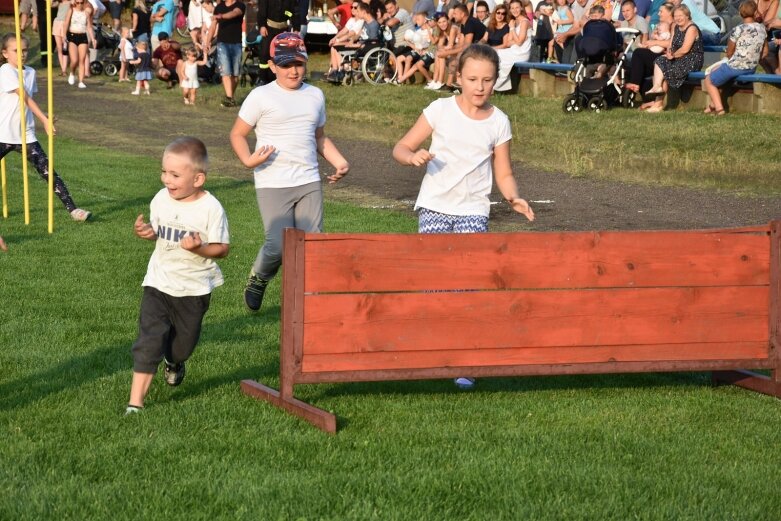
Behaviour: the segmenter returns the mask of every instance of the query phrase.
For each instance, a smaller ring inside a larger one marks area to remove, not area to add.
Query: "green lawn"
[[[239,393],[239,381],[247,377],[277,386],[279,281],[273,281],[261,316],[247,315],[239,295],[262,236],[251,182],[211,175],[207,185],[229,212],[232,240],[231,255],[220,262],[227,283],[214,294],[201,342],[182,386],[172,389],[156,378],[144,413],[124,418],[131,373],[130,347],[135,338],[141,281],[153,245],[134,237],[131,226],[159,188],[159,158],[123,155],[62,139],[57,144],[58,166],[78,202],[96,212],[94,223],[71,223],[57,201],[55,234],[46,234],[45,185],[31,174],[32,224],[23,225],[18,155],[8,158],[11,216],[0,227],[11,248],[0,259],[0,520],[78,519],[412,519],[544,519],[777,520],[781,511],[778,472],[781,460],[776,444],[781,426],[780,400],[729,387],[711,388],[707,375],[687,374],[484,379],[473,392],[458,392],[449,381],[340,384],[299,387],[300,398],[340,415],[340,433],[327,436],[306,423]],[[416,231],[416,222],[401,214],[328,203],[325,227],[330,231]]]

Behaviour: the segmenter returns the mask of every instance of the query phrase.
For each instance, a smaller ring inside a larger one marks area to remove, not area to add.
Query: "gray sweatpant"
[[[275,276],[282,262],[283,232],[285,228],[295,228],[308,232],[322,232],[323,224],[323,200],[322,183],[318,181],[301,186],[286,188],[256,188],[257,201],[265,232],[265,241],[258,254],[252,269],[254,273],[264,280],[269,280]]]

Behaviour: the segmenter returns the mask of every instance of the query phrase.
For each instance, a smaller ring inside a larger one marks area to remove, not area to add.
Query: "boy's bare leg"
[[[135,407],[143,407],[144,403],[144,399],[148,392],[150,386],[154,377],[154,374],[140,373],[134,371],[133,374],[131,386],[130,396],[128,404]]]

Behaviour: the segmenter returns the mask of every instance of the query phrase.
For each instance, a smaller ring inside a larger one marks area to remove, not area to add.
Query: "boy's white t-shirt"
[[[508,117],[495,106],[490,116],[484,120],[477,120],[467,117],[456,104],[456,96],[435,100],[422,113],[433,130],[430,151],[435,157],[427,163],[427,168],[415,206],[416,210],[421,207],[444,214],[464,216],[469,215],[488,216],[490,211],[489,195],[491,191],[493,178],[492,167],[493,151],[495,147],[512,139],[511,127]]]
[[[17,92],[19,84],[18,79],[18,69],[5,62],[0,68],[0,143],[13,144],[21,144],[20,113],[19,97]],[[26,66],[23,69],[25,91],[27,97],[37,93],[37,88],[34,69]],[[27,128],[26,135],[26,143],[36,142],[34,116],[29,107],[25,107]]]
[[[166,188],[162,188],[155,196],[150,204],[150,223],[158,236],[142,286],[149,286],[174,297],[197,296],[208,294],[215,288],[223,284],[223,276],[215,260],[202,257],[180,247],[180,240],[188,234],[198,233],[203,243],[229,243],[229,234],[227,218],[223,208],[217,199],[207,192],[200,198],[191,202],[180,202],[170,197]]]
[[[253,89],[241,106],[238,117],[255,129],[256,139],[256,150],[263,145],[272,145],[277,150],[263,163],[254,169],[255,188],[289,188],[320,181],[315,133],[316,129],[325,125],[326,119],[324,95],[319,88],[306,84],[295,90],[284,89],[276,81]]]

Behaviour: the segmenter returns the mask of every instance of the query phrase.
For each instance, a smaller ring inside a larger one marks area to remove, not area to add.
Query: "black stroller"
[[[90,73],[94,75],[99,75],[104,72],[110,76],[116,75],[120,64],[118,47],[122,37],[110,27],[102,24],[95,25],[96,53],[96,59],[90,62]]]
[[[629,50],[640,33],[636,29],[628,28],[615,29],[611,22],[603,19],[589,20],[584,26],[582,36],[576,43],[576,51],[579,57],[570,76],[575,84],[575,91],[566,97],[563,104],[564,113],[576,113],[586,109],[600,112],[608,109],[610,105],[621,104],[626,107],[634,106],[634,92],[625,88],[625,79],[627,55],[622,49],[622,42]],[[628,34],[627,39],[623,41],[618,35]]]
[[[247,33],[246,42],[245,54],[241,69],[240,85],[243,87],[247,85],[256,86],[260,80],[260,73],[261,43],[262,37],[256,28]]]

